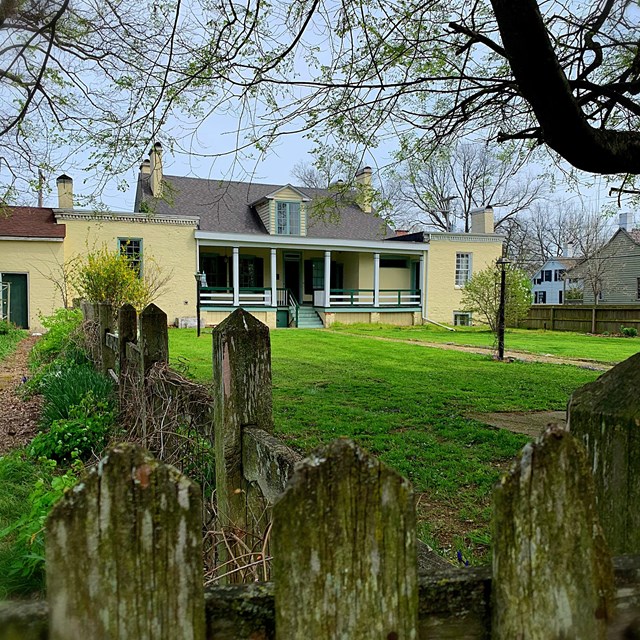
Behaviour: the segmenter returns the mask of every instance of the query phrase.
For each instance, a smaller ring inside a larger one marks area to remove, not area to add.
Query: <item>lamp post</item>
[[[502,257],[497,260],[496,264],[501,268],[501,274],[500,297],[498,313],[497,338],[498,340],[498,360],[503,361],[504,359],[504,344],[505,322],[505,303],[506,281],[506,266],[511,262],[507,257]]]
[[[201,331],[200,315],[201,297],[201,287],[206,285],[206,276],[205,272],[196,272],[194,276],[196,280],[197,292],[196,305],[196,309],[197,333],[197,337],[200,337]]]

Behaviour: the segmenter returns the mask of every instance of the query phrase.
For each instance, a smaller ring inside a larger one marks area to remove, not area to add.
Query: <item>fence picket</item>
[[[600,640],[606,637],[606,626],[613,609],[611,601],[613,580],[611,561],[596,513],[593,483],[582,447],[568,432],[553,426],[535,443],[526,445],[510,472],[496,489],[494,497],[492,639],[511,640],[518,638],[537,640],[572,638],[583,640]]]
[[[287,489],[274,506],[273,536],[277,639],[310,638],[317,640],[413,639],[417,637],[417,617],[418,597],[415,540],[415,514],[412,488],[408,481],[347,440],[337,440],[298,465]]]
[[[189,640],[205,640],[202,560],[201,499],[199,487],[172,467],[162,464],[134,445],[118,445],[70,492],[66,493],[53,509],[47,523],[47,581],[50,612],[49,640],[171,640],[178,638]]]

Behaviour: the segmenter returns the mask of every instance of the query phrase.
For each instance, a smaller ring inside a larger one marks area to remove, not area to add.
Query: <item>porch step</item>
[[[298,328],[323,328],[323,323],[316,311],[310,307],[299,307],[298,312]]]

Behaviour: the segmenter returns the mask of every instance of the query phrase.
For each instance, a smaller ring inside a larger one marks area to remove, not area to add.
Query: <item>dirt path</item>
[[[38,337],[29,337],[20,342],[15,352],[6,359],[0,363],[0,455],[29,442],[38,432],[38,422],[41,404],[41,400],[39,396],[26,401],[17,395],[16,390],[22,383],[23,376],[28,375],[27,362],[28,354]]]
[[[518,360],[528,362],[537,362],[555,364],[564,364],[597,371],[605,371],[611,369],[612,365],[592,360],[575,358],[566,358],[558,356],[537,354],[520,351],[505,351],[505,358],[511,360]],[[485,355],[493,355],[494,349],[490,347],[472,346],[453,343],[428,342],[366,335],[344,331],[339,333],[357,337],[362,337],[374,340],[410,344],[415,346],[457,351]]]

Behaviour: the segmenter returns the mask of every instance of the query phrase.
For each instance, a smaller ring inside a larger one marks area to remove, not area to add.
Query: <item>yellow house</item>
[[[58,180],[59,207],[53,210],[57,224],[66,228],[62,253],[64,260],[106,243],[143,261],[152,259],[171,274],[170,284],[155,301],[177,325],[194,324],[198,314],[205,325],[216,325],[240,305],[271,327],[323,327],[334,323],[379,322],[403,325],[419,324],[430,321],[449,324],[467,324],[471,318],[460,309],[461,289],[473,273],[492,263],[501,255],[502,238],[493,233],[493,212],[490,207],[474,213],[471,233],[395,233],[372,212],[369,198],[372,170],[367,166],[357,174],[357,194],[302,187],[212,180],[163,175],[161,145],[155,144],[141,168],[133,212],[99,213],[74,209],[71,178],[62,175]],[[31,307],[43,309],[54,305],[54,293],[40,289],[28,292]],[[24,252],[21,259],[27,270],[31,256]],[[3,268],[4,255],[0,253],[0,272]],[[29,326],[34,326],[35,319],[30,315]]]

